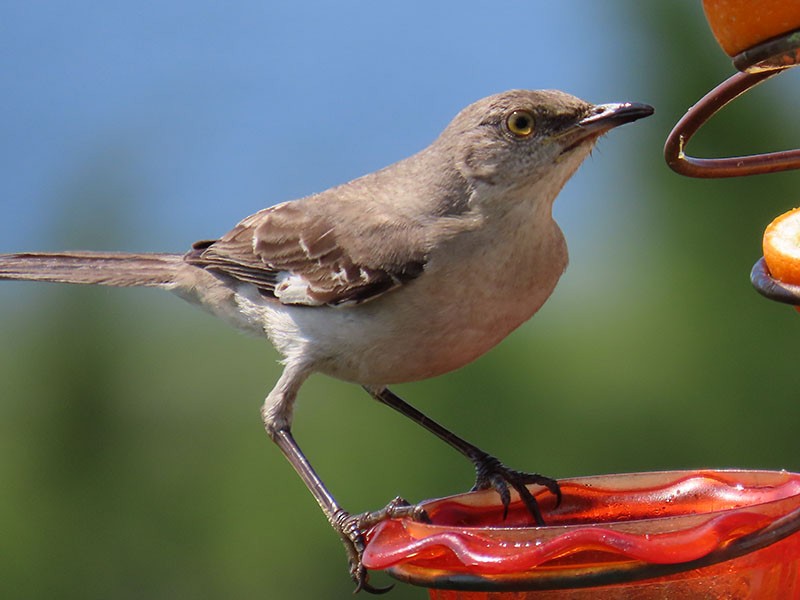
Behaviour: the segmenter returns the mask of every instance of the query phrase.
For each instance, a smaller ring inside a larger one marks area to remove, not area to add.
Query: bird
[[[513,90],[483,98],[462,109],[428,147],[387,167],[316,194],[274,205],[248,216],[219,238],[198,241],[184,254],[68,251],[0,254],[0,279],[117,286],[144,286],[168,290],[245,331],[267,337],[282,356],[283,371],[261,407],[263,427],[301,477],[344,544],[356,590],[386,591],[371,585],[361,560],[367,527],[382,519],[398,515],[424,519],[424,511],[398,498],[379,511],[355,515],[344,510],[322,482],[292,435],[293,410],[299,389],[310,374],[319,373],[360,385],[376,400],[413,420],[463,454],[476,467],[475,489],[496,489],[507,512],[511,489],[516,490],[538,525],[544,519],[528,484],[542,484],[560,499],[558,481],[541,475],[514,470],[432,420],[389,390],[389,385],[434,377],[460,368],[487,352],[538,311],[550,296],[568,264],[566,239],[552,216],[553,201],[605,132],[654,113],[647,104],[628,102],[595,105],[559,90]]]

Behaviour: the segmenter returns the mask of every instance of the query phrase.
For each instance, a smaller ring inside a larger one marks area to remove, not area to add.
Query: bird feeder
[[[704,0],[703,5],[711,29],[723,50],[732,57],[734,66],[740,71],[715,88],[689,109],[672,130],[665,144],[664,153],[668,165],[678,173],[692,177],[710,178],[731,177],[767,173],[800,168],[800,150],[794,150],[757,155],[704,159],[688,156],[685,151],[690,138],[720,109],[734,99],[755,86],[787,69],[800,64],[800,2],[780,0]]]
[[[800,598],[800,474],[769,471],[717,471],[706,470],[583,477],[561,482],[563,498],[557,507],[551,495],[535,485],[530,488],[541,504],[547,526],[534,526],[524,505],[515,496],[506,517],[495,491],[475,492],[423,503],[431,522],[396,519],[381,522],[369,532],[363,565],[371,569],[383,569],[401,581],[428,588],[431,600],[586,600],[600,597],[639,600],[671,598]]]
[[[769,173],[800,168],[800,149],[763,154],[722,158],[699,158],[686,155],[686,148],[692,136],[719,110],[734,99],[764,81],[800,63],[800,2],[781,0],[703,0],[703,7],[710,27],[721,48],[732,58],[734,65],[739,71],[707,94],[686,112],[670,133],[664,147],[665,159],[670,168],[683,175],[704,178],[733,177]],[[800,306],[800,288],[797,281],[784,281],[774,277],[763,257],[754,266],[751,272],[751,282],[759,293],[775,301]],[[800,236],[794,241],[800,255]],[[800,273],[800,257],[796,268]]]

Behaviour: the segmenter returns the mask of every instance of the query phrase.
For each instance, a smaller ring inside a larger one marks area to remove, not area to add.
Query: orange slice
[[[800,28],[800,2],[793,0],[704,0],[703,4],[707,20],[719,44],[729,56],[733,56],[772,37]]]
[[[786,284],[800,285],[800,208],[796,208],[779,216],[766,228],[763,238],[763,246],[764,258],[771,275],[775,279]],[[800,312],[800,305],[795,308]]]
[[[800,285],[800,207],[778,216],[766,229],[763,238],[763,250],[766,263],[773,278],[785,283]]]

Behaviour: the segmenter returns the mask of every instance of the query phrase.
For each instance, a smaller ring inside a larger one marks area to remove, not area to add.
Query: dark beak
[[[595,133],[600,135],[613,128],[654,114],[654,108],[646,104],[629,102],[627,103],[614,103],[597,105],[583,118],[577,123],[577,127],[588,133]]]
[[[608,131],[618,126],[652,115],[654,111],[653,107],[640,103],[612,103],[593,106],[586,115],[563,132],[559,137],[563,137],[566,144],[562,154],[567,153],[589,141],[593,142]]]

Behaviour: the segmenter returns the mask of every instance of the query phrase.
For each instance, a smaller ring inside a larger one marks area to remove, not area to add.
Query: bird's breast
[[[479,238],[456,240],[432,254],[422,275],[404,286],[373,301],[351,307],[302,310],[295,320],[306,339],[313,340],[319,355],[316,368],[332,376],[365,384],[387,384],[425,379],[460,368],[491,349],[538,310],[551,294],[567,264],[567,251],[563,236],[555,223],[551,221],[532,230],[521,227],[498,236],[490,231],[482,231]]]

